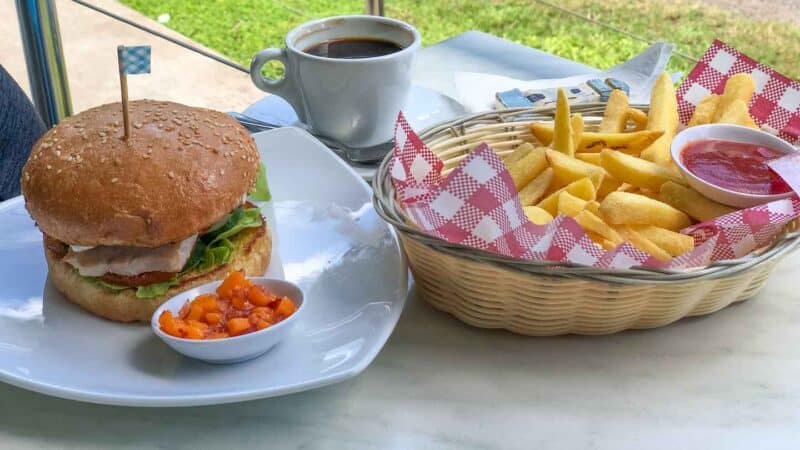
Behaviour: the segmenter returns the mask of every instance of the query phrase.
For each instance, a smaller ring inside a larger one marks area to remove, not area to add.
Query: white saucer
[[[166,346],[153,333],[148,324],[134,325],[115,323],[92,316],[65,300],[48,282],[40,234],[26,211],[21,196],[0,204],[0,381],[49,395],[97,403],[138,406],[178,406],[226,403],[286,394],[331,384],[356,376],[369,365],[389,337],[406,302],[407,270],[395,233],[373,212],[370,188],[337,157],[308,134],[295,128],[283,128],[254,135],[267,167],[273,198],[274,220],[268,205],[265,210],[275,233],[275,255],[268,274],[299,284],[311,301],[289,336],[265,355],[246,362],[224,366],[211,365],[183,357]]]
[[[411,88],[405,105],[402,111],[412,128],[418,132],[422,131],[435,125],[455,119],[467,113],[466,109],[456,100],[439,92],[414,84]],[[280,97],[275,95],[268,95],[248,108],[242,113],[265,122],[301,128],[307,127],[299,121],[296,113],[288,103]],[[366,180],[371,180],[377,165],[352,164],[353,169]]]

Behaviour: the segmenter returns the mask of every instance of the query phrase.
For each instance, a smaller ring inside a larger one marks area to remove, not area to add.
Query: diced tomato
[[[226,278],[223,282],[217,289],[217,293],[219,296],[224,298],[232,296],[235,289],[239,287],[249,286],[250,282],[245,277],[244,273],[241,271],[236,271],[238,272],[233,272],[229,275]]]
[[[243,333],[250,329],[250,321],[246,318],[234,318],[227,321],[227,330],[230,335],[235,336]]]
[[[215,312],[218,310],[217,301],[217,297],[213,295],[209,294],[202,294],[192,301],[192,303],[200,307],[206,312]]]
[[[196,303],[192,303],[189,310],[188,314],[185,319],[192,320],[198,320],[203,317],[205,313],[203,308]]]
[[[270,302],[274,300],[274,296],[267,295],[260,286],[252,286],[248,291],[248,300],[252,303],[257,306],[268,306]]]
[[[285,319],[296,311],[296,306],[292,300],[286,297],[279,298],[262,287],[253,285],[251,281],[245,278],[243,272],[232,272],[218,288],[216,294],[203,294],[182,306],[177,318],[171,311],[164,311],[159,316],[159,326],[165,333],[178,337],[192,339],[220,339],[252,332],[267,328]]]

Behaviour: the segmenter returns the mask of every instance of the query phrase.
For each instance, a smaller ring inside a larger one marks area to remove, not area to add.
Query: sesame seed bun
[[[137,298],[135,289],[129,289],[114,291],[79,275],[76,269],[61,260],[62,255],[66,250],[65,245],[45,235],[44,244],[45,254],[49,269],[49,279],[67,299],[94,314],[110,320],[125,322],[149,322],[153,313],[163,302],[179,293],[205,283],[222,279],[231,272],[242,270],[246,275],[259,276],[264,274],[270,262],[272,243],[270,231],[266,224],[258,228],[249,228],[237,234],[231,239],[236,248],[227,264],[215,268],[207,272],[191,272],[179,277],[180,284],[170,288],[164,295],[152,298]]]
[[[45,134],[35,145],[22,173],[21,185],[27,209],[44,233],[64,243],[83,246],[114,245],[153,247],[183,240],[208,228],[240,204],[255,182],[259,166],[259,155],[254,142],[244,128],[225,113],[163,101],[138,100],[130,102],[131,138],[124,139],[121,103],[113,103],[93,108],[66,119]]]

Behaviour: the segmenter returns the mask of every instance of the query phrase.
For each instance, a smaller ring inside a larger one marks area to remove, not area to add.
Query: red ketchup
[[[781,157],[786,154],[772,148],[756,144],[711,139],[692,141],[684,147],[681,152],[682,161],[687,170],[696,176],[712,184],[725,189],[742,193],[762,195],[769,195],[786,193],[792,190],[785,181],[767,166],[767,161]]]

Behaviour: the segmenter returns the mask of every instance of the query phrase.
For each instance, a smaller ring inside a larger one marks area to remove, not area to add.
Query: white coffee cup
[[[267,48],[254,56],[250,69],[251,78],[258,88],[281,97],[293,106],[300,120],[316,132],[352,147],[370,147],[391,140],[396,119],[410,89],[412,61],[421,41],[418,31],[410,25],[398,20],[376,16],[338,16],[307,22],[290,31],[285,38],[285,48]],[[306,53],[307,50],[325,42],[358,38],[388,41],[397,45],[401,50],[380,56],[350,59],[323,57]],[[280,79],[272,79],[262,75],[262,66],[270,60],[280,61],[285,66],[285,75]]]

